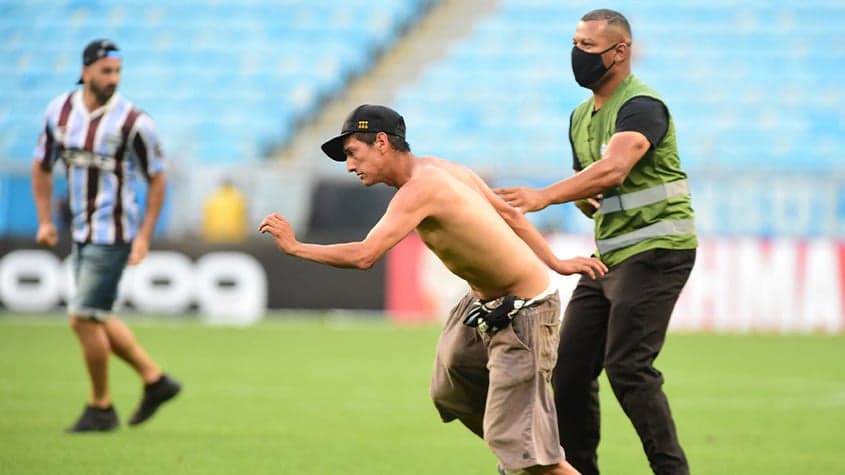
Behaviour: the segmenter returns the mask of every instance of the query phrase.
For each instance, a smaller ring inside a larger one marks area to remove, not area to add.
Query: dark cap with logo
[[[359,106],[350,113],[342,124],[341,134],[324,143],[321,147],[325,154],[336,161],[346,161],[346,156],[343,150],[344,138],[354,133],[371,133],[384,132],[390,135],[405,138],[406,128],[403,117],[395,111],[385,106],[364,104]]]
[[[89,66],[100,59],[109,57],[116,58],[120,58],[121,56],[119,49],[113,41],[106,39],[98,39],[89,43],[85,48],[83,52],[82,59],[83,66]],[[80,78],[77,84],[82,84],[83,82],[82,78]]]

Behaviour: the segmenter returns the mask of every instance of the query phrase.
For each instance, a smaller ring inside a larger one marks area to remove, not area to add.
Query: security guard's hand
[[[548,206],[544,201],[541,190],[534,189],[527,187],[509,187],[505,188],[498,188],[493,191],[513,207],[518,209],[523,213],[540,210]]]
[[[562,275],[569,275],[577,273],[589,276],[592,280],[605,275],[608,270],[607,266],[599,259],[591,257],[577,257],[569,259],[560,259],[554,269]]]
[[[600,200],[603,198],[603,194],[599,194],[594,197],[575,201],[575,205],[586,217],[592,218],[595,213],[601,206]]]

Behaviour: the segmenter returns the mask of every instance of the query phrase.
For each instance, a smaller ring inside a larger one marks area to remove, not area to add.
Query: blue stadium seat
[[[377,53],[390,45],[406,25],[414,21],[427,0],[411,0],[375,2],[330,0],[316,3],[303,0],[203,1],[199,0],[148,2],[133,0],[117,3],[92,0],[70,0],[53,5],[40,2],[0,5],[0,74],[0,86],[22,100],[0,101],[0,118],[17,102],[38,103],[39,112],[53,96],[72,88],[80,66],[81,49],[91,39],[105,37],[114,39],[125,53],[122,92],[158,119],[164,144],[181,144],[195,132],[195,125],[210,115],[232,118],[234,124],[247,124],[236,133],[217,133],[203,155],[215,161],[249,159],[248,153],[259,153],[266,143],[281,143],[291,136],[291,125],[313,115],[323,98],[338,94],[353,76],[363,73],[374,61]],[[4,153],[20,154],[19,146],[3,145]],[[214,103],[213,108],[197,106],[201,102]]]
[[[829,171],[842,169],[835,149],[845,147],[845,81],[845,52],[841,25],[845,23],[845,7],[837,1],[815,0],[807,4],[754,1],[738,4],[731,0],[638,2],[631,0],[612,5],[632,20],[636,49],[634,72],[659,90],[669,105],[678,130],[682,159],[686,166],[727,170],[767,169]],[[457,159],[507,175],[524,172],[526,166],[569,167],[570,155],[567,134],[569,112],[590,93],[574,84],[569,64],[571,40],[578,18],[590,8],[582,2],[557,2],[546,0],[502,0],[494,13],[478,23],[470,35],[450,48],[449,53],[396,95],[393,106],[408,112],[409,130],[422,139],[452,144],[474,140],[474,145],[463,145]]]

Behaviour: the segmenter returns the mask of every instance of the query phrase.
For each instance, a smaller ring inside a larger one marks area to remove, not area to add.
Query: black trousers
[[[679,443],[667,398],[662,389],[663,376],[652,364],[663,346],[671,313],[694,265],[696,250],[654,249],[634,256],[614,267],[603,277],[593,281],[585,276],[581,278],[566,308],[562,325],[557,364],[552,377],[561,443],[566,453],[567,460],[584,475],[598,474],[597,449],[600,437],[600,417],[597,379],[603,368],[616,397],[638,433],[654,474],[688,474],[689,470],[685,454]]]

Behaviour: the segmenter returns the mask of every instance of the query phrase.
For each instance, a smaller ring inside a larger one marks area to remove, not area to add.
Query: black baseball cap
[[[83,66],[87,66],[92,64],[100,59],[110,57],[115,57],[120,58],[121,56],[119,49],[115,43],[108,39],[98,39],[89,43],[85,48],[83,52],[82,59]],[[77,84],[82,84],[83,82],[81,76]]]
[[[349,114],[343,123],[341,130],[341,134],[324,143],[321,147],[325,154],[334,160],[340,162],[347,161],[343,148],[344,139],[351,134],[360,132],[365,133],[371,133],[384,132],[390,135],[405,138],[406,129],[404,118],[394,110],[384,106],[364,104],[357,107]]]

